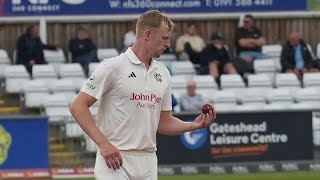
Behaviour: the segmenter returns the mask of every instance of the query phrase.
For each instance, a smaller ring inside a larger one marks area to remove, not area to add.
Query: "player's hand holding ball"
[[[210,109],[212,112],[214,111],[213,106],[209,104],[206,104],[202,106],[202,113],[205,114],[209,113]]]
[[[202,113],[197,117],[196,118],[193,123],[196,125],[193,128],[194,130],[202,128],[206,128],[208,127],[215,121],[216,117],[216,113],[214,107],[210,104],[204,104],[201,109]]]

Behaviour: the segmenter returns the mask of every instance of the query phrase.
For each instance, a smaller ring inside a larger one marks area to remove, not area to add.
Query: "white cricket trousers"
[[[104,159],[99,152],[97,152],[96,161],[94,171],[94,173],[96,180],[157,180],[158,173],[157,172],[157,157],[155,152],[149,153],[150,152],[124,151],[120,151],[123,160],[123,164],[120,169],[114,170],[109,168],[106,163]]]

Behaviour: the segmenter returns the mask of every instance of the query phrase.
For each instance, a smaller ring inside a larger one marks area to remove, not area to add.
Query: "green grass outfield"
[[[220,175],[203,175],[175,176],[160,176],[158,180],[320,180],[320,172],[296,172],[286,173],[282,172],[280,173],[268,173],[248,174],[240,174]],[[94,180],[94,178],[78,178],[76,179],[58,179],[61,180]]]

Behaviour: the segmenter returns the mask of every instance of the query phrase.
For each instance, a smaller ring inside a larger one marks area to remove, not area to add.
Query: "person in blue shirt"
[[[282,72],[293,73],[294,73],[300,76],[301,75],[306,72],[316,72],[320,70],[316,67],[310,51],[307,45],[301,37],[299,33],[297,32],[292,32],[289,36],[289,38],[287,42],[283,45],[281,55],[281,60]]]
[[[174,96],[173,94],[171,95],[172,99],[172,109],[174,109],[174,107],[178,104],[177,100]]]

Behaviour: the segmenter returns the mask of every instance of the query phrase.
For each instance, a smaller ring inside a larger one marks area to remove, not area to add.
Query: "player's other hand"
[[[121,167],[123,162],[122,159],[121,155],[118,149],[110,143],[106,144],[104,144],[100,145],[99,149],[102,156],[104,158],[107,165],[110,169],[112,169],[111,168],[115,170],[120,168]]]
[[[198,115],[195,119],[192,124],[193,124],[193,128],[191,129],[195,130],[203,128],[208,128],[216,119],[216,113],[215,109],[212,110],[210,110],[209,113],[203,114],[202,112],[199,116]]]

